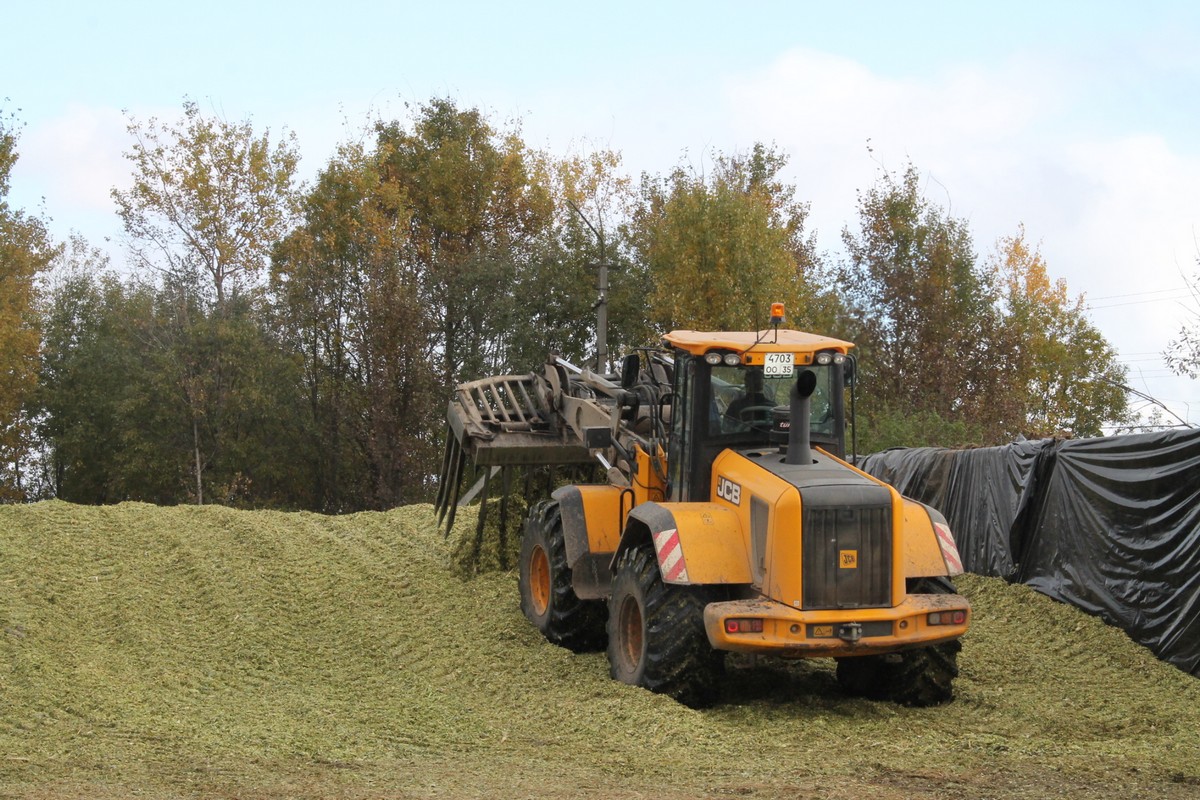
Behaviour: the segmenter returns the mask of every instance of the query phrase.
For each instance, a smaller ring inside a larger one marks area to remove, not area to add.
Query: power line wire
[[[1171,292],[1186,291],[1190,291],[1189,287],[1185,286],[1163,289],[1112,295],[1090,298],[1088,299],[1097,301],[1101,300],[1122,299],[1129,297],[1134,297],[1152,294],[1159,294]]]
[[[1119,303],[1114,303],[1097,306],[1088,304],[1087,310],[1099,310],[1134,305],[1154,303],[1168,301],[1175,301],[1188,299],[1192,296],[1189,294],[1184,294],[1177,296],[1166,297],[1141,300],[1136,300]]]

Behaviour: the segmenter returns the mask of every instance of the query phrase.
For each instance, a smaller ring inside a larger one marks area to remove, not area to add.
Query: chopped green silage
[[[100,508],[53,502],[0,508],[0,797],[731,797],[1193,797],[1200,789],[1200,681],[1158,661],[1119,631],[1024,588],[970,575],[958,583],[976,610],[961,658],[956,701],[940,708],[914,709],[842,697],[829,662],[732,661],[723,704],[701,712],[608,679],[604,653],[576,655],[544,642],[519,613],[514,572],[488,572],[466,579],[457,556],[474,535],[474,518],[465,513],[449,539],[442,539],[427,505],[344,517],[130,504]]]

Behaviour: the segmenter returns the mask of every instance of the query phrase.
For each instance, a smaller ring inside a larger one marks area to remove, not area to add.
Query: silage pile
[[[1069,788],[1185,797],[1200,781],[1200,682],[1151,657],[1116,630],[1022,587],[970,576],[959,584],[975,605],[976,622],[964,646],[957,701],[937,709],[909,709],[840,696],[828,663],[734,663],[726,684],[727,702],[702,713],[609,680],[603,653],[576,655],[544,643],[520,616],[512,571],[465,577],[455,555],[474,542],[473,519],[463,518],[452,537],[443,540],[426,505],[344,517],[130,504],[93,509],[52,502],[0,511],[0,796],[181,795],[489,797],[565,795],[624,796],[783,795],[852,776],[882,791],[906,775],[898,796],[923,796],[916,784],[929,780],[929,796],[956,796],[946,786],[987,786],[995,797],[1019,797],[1032,786]]]

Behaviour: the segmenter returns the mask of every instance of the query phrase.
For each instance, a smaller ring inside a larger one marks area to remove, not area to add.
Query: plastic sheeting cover
[[[888,451],[860,459],[859,465],[909,496],[936,507],[947,517],[968,571],[1025,582],[1045,594],[1099,616],[1120,627],[1165,660],[1200,676],[1200,431],[1190,430],[1082,440],[1022,442],[1002,447],[957,451],[926,448]]]

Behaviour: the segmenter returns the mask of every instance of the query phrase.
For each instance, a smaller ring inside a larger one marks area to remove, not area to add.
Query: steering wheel
[[[737,415],[739,421],[753,428],[760,429],[764,428],[769,430],[772,423],[772,412],[776,406],[770,405],[751,405],[738,410]]]

